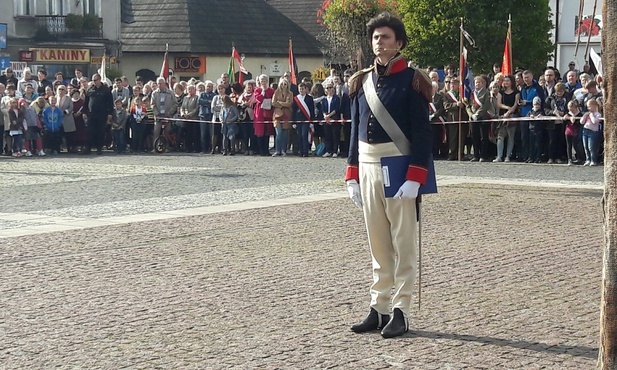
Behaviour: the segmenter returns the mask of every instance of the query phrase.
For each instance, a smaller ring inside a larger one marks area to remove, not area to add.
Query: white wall
[[[549,65],[556,64],[557,68],[562,72],[568,70],[568,62],[575,61],[577,70],[582,70],[585,60],[585,50],[587,45],[588,37],[581,37],[579,44],[578,51],[575,56],[577,37],[575,34],[575,29],[576,25],[575,20],[579,12],[579,1],[571,0],[550,0],[549,3],[553,14],[552,19],[553,24],[556,25],[558,19],[558,29],[553,29],[553,42],[555,33],[557,33],[557,52],[555,56],[556,63],[549,61]],[[583,18],[588,15],[592,15],[595,0],[585,0],[582,13]],[[601,36],[592,36],[589,45],[589,50],[593,47],[596,52],[601,53]],[[603,3],[603,0],[597,0],[597,5],[595,15],[601,19]],[[559,7],[557,10],[557,2],[559,2]]]
[[[121,14],[120,0],[103,0],[103,3],[101,7],[101,14],[98,16],[103,19],[103,38],[111,40],[120,40],[121,25],[121,21],[120,12]]]
[[[0,23],[4,23],[7,24],[7,29],[8,37],[15,37],[15,25],[14,21],[15,11],[13,0],[3,0],[2,3],[2,11],[0,11]]]

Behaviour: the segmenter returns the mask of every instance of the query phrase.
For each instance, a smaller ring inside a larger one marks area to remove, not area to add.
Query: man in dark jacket
[[[6,68],[5,73],[4,75],[0,76],[0,83],[6,86],[9,84],[13,84],[15,86],[19,85],[18,84],[18,80],[15,76],[13,70],[10,68]]]
[[[107,86],[103,85],[99,74],[95,74],[91,77],[94,85],[87,90],[84,105],[84,119],[87,119],[88,131],[88,144],[82,153],[89,154],[94,146],[97,150],[97,154],[101,154],[105,133],[105,129],[107,122],[111,122],[114,108],[113,97],[111,91]]]
[[[43,69],[39,69],[37,74],[38,76],[38,95],[45,95],[45,91],[46,87],[50,87],[53,91],[53,86],[52,82],[47,79],[47,72]]]

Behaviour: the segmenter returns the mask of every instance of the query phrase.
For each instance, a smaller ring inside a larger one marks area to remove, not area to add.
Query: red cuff
[[[423,185],[426,181],[428,171],[426,168],[417,166],[415,165],[409,165],[408,170],[406,174],[406,180],[416,181],[417,182]]]
[[[345,177],[345,181],[352,180],[356,180],[359,184],[359,170],[358,166],[348,165],[346,171]]]

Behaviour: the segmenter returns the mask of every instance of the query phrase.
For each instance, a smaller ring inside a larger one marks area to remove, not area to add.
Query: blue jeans
[[[308,155],[309,151],[309,140],[308,136],[309,130],[309,124],[297,124],[296,128],[297,138],[299,150],[300,155]]]
[[[118,130],[112,130],[113,139],[116,147],[115,149],[116,153],[122,153],[124,152],[126,148],[125,131],[124,129],[120,129]]]
[[[279,125],[275,127],[276,134],[275,147],[275,152],[281,154],[286,152],[286,146],[287,140],[288,130],[284,130],[283,127],[282,123],[279,123]]]
[[[598,163],[598,151],[600,140],[600,131],[594,131],[584,128],[583,127],[582,132],[583,145],[586,157],[586,161],[589,161],[594,163]]]
[[[23,134],[20,134],[12,136],[12,149],[13,153],[21,153],[21,152],[23,148]]]

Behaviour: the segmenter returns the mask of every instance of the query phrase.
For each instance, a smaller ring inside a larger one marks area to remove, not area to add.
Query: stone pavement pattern
[[[168,369],[179,368],[294,369],[298,368],[511,369],[592,369],[597,358],[602,238],[600,191],[492,185],[459,184],[441,188],[441,193],[425,199],[423,301],[422,310],[412,310],[412,331],[402,338],[384,341],[377,333],[358,335],[349,332],[349,325],[367,313],[370,260],[360,211],[343,198],[316,202],[238,211],[0,239],[1,291],[0,328],[0,368]]]

